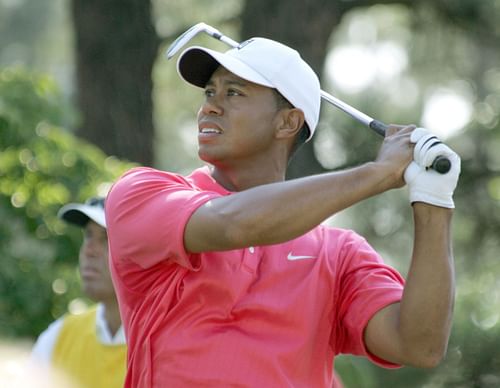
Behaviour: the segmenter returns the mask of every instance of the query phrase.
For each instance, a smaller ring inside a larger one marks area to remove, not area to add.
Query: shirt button
[[[255,252],[255,248],[252,246],[250,247],[249,248],[249,252],[253,254]]]

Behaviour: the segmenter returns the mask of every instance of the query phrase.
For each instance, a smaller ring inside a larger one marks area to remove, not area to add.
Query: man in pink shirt
[[[461,169],[458,155],[426,131],[412,126],[390,126],[376,160],[348,170],[284,181],[288,161],[300,144],[312,137],[319,118],[320,86],[316,75],[295,50],[271,40],[256,37],[225,53],[198,47],[188,48],[177,61],[180,75],[188,82],[205,90],[205,98],[198,112],[198,157],[208,165],[186,176],[144,167],[127,172],[113,187],[106,202],[111,268],[129,348],[126,387],[332,387],[335,355],[345,353],[364,356],[386,368],[403,366],[434,367],[445,354],[450,331],[454,293],[453,261],[450,243],[452,196]],[[408,184],[415,225],[414,247],[406,283],[394,269],[388,266],[366,240],[354,232],[321,225],[326,218],[362,200],[402,186]],[[446,155],[452,162],[451,170],[444,176],[426,168],[437,155]]]

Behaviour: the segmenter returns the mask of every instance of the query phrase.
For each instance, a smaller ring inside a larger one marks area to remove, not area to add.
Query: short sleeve
[[[193,212],[207,201],[220,195],[214,192],[202,191],[194,188],[186,179],[179,175],[148,168],[136,168],[128,172],[114,184],[106,200],[106,218],[110,251],[113,261],[118,262],[125,260],[129,260],[143,268],[149,268],[163,261],[171,260],[189,269],[196,269],[198,263],[194,262],[189,254],[185,251],[183,238],[185,226]]]
[[[395,368],[401,366],[381,359],[369,353],[364,342],[364,330],[370,320],[376,312],[389,305],[400,301],[403,293],[404,279],[395,269],[385,264],[377,252],[361,236],[353,235],[344,245],[341,252],[341,275],[338,285],[337,327],[332,336],[338,353],[347,353],[366,357],[378,365],[387,368]]]

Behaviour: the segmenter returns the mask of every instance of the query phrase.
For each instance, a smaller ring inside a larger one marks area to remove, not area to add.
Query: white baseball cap
[[[59,217],[67,222],[84,228],[90,219],[106,229],[104,205],[104,198],[98,197],[92,197],[83,204],[81,203],[69,203],[61,208],[58,213],[58,217]]]
[[[203,89],[213,73],[220,65],[239,77],[251,82],[264,86],[277,89],[294,107],[302,110],[310,131],[307,141],[311,138],[317,125],[319,118],[321,99],[319,79],[310,66],[304,61],[296,50],[273,40],[258,37],[249,39],[238,46],[223,53],[202,47],[196,46],[186,49],[178,59],[177,68],[181,77],[188,82]]]

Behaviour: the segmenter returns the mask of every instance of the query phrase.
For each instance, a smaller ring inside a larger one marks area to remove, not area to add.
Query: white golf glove
[[[441,207],[454,208],[453,195],[454,190],[457,184],[460,171],[460,159],[458,155],[435,136],[425,129],[421,128],[416,128],[411,135],[411,142],[415,143],[414,154],[414,159],[407,168],[404,174],[404,178],[409,188],[410,203],[418,202],[422,202]],[[451,169],[445,174],[441,174],[434,170],[429,168],[437,156],[444,156],[448,158],[451,163]]]

